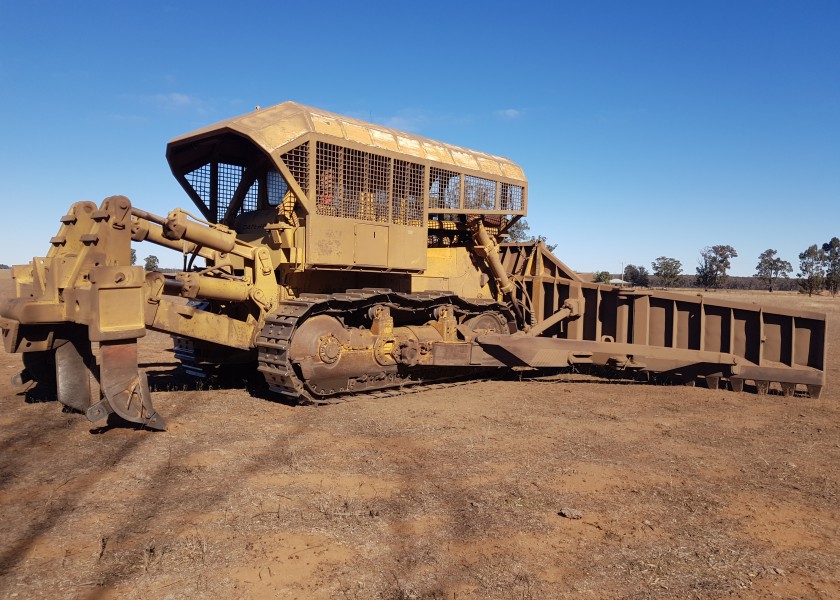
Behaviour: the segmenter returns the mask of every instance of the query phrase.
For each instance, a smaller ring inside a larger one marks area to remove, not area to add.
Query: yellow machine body
[[[23,352],[26,369],[17,378],[54,384],[57,399],[99,421],[111,414],[161,430],[164,421],[153,407],[144,372],[137,367],[137,341],[149,328],[174,334],[176,355],[189,373],[206,377],[224,365],[253,365],[265,378],[271,390],[309,402],[328,402],[336,395],[380,390],[500,369],[595,365],[632,374],[649,373],[717,387],[723,381],[738,391],[749,380],[763,393],[775,381],[787,395],[801,388],[818,397],[825,380],[825,316],[646,290],[630,290],[585,282],[540,243],[506,243],[507,231],[527,212],[528,186],[523,170],[509,159],[447,144],[293,103],[287,102],[215,124],[170,141],[166,151],[171,170],[197,208],[198,216],[178,208],[161,217],[139,209],[123,196],[108,197],[100,206],[78,201],[63,218],[46,256],[13,269],[17,293],[0,308],[0,326],[7,352]],[[131,243],[148,242],[183,253],[185,269],[177,274],[146,273],[130,264]]]

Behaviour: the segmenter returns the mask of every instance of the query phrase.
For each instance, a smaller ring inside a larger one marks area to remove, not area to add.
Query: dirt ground
[[[95,427],[79,415],[62,413],[57,402],[30,403],[8,380],[20,367],[20,356],[0,354],[0,598],[259,598],[424,600],[585,598],[840,598],[840,357],[830,354],[828,385],[821,399],[620,383],[569,375],[556,380],[483,382],[378,400],[364,399],[324,408],[294,407],[250,395],[243,389],[196,389],[176,373],[168,336],[152,333],[142,341],[142,362],[156,391],[153,401],[170,425],[164,434],[117,426]],[[764,294],[728,294],[733,298],[780,303],[829,313],[830,347],[840,347],[840,299]]]

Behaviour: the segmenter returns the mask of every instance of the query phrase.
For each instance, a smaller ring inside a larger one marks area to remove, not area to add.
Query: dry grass
[[[585,383],[570,377],[556,381],[490,382],[381,400],[361,400],[326,408],[296,408],[254,397],[239,389],[183,390],[172,375],[166,336],[152,335],[143,343],[143,360],[159,390],[154,401],[170,422],[168,433],[153,433],[118,427],[96,429],[77,415],[61,413],[54,402],[29,404],[7,383],[20,358],[0,354],[0,382],[4,411],[0,417],[0,593],[3,597],[156,598],[206,597],[383,599],[550,598],[840,598],[840,515],[838,511],[840,444],[836,356],[830,358],[828,387],[821,400],[759,396],[704,389]],[[840,329],[840,300],[773,294],[772,301],[828,312],[832,346]],[[561,517],[562,508],[580,511],[580,520]]]

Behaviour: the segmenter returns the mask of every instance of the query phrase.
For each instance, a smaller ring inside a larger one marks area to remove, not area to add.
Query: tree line
[[[778,256],[777,249],[767,249],[759,255],[755,273],[750,277],[731,277],[728,272],[731,267],[731,260],[739,255],[732,245],[713,245],[702,249],[694,275],[684,274],[682,262],[672,257],[661,256],[651,263],[651,272],[644,266],[628,264],[621,275],[623,280],[637,287],[648,287],[655,285],[666,288],[696,286],[707,290],[726,288],[753,289],[755,284],[771,292],[775,289],[799,289],[810,296],[826,290],[834,297],[840,290],[840,238],[834,236],[829,242],[812,245],[799,254],[799,269],[795,278],[790,278],[794,269],[791,263]],[[605,271],[598,271],[593,275],[596,282],[607,283],[613,276]]]

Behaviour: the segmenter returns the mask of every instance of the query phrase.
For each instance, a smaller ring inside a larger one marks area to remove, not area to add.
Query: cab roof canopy
[[[514,215],[525,214],[527,181],[522,168],[509,159],[456,146],[288,101],[222,121],[171,140],[167,147],[167,159],[173,173],[194,201],[210,220],[215,220],[220,213],[211,206],[207,194],[195,190],[192,174],[206,165],[215,164],[234,165],[243,169],[279,171],[293,192],[306,204],[313,206],[308,191],[316,189],[319,165],[315,150],[317,142],[318,151],[327,144],[331,147],[360,151],[372,156],[388,157],[429,168],[434,172],[457,175],[467,182],[497,183],[496,201],[472,207],[463,204],[470,192],[462,187],[460,204],[428,208],[430,212],[476,212]],[[426,174],[425,204],[429,201],[429,185],[435,186],[435,179]],[[506,193],[515,198],[512,203],[501,198]],[[440,188],[450,185],[441,179]]]

